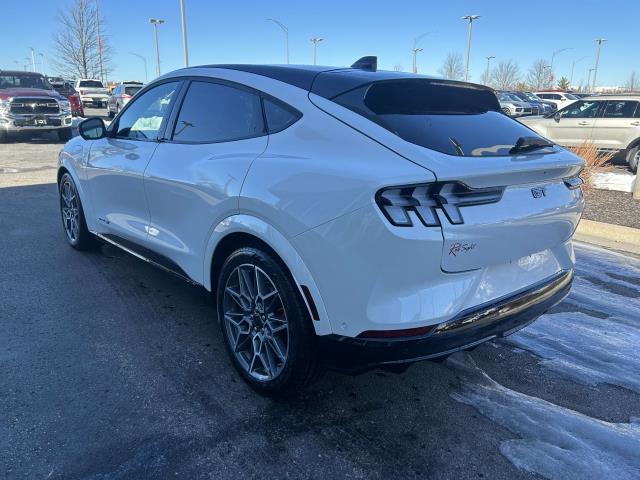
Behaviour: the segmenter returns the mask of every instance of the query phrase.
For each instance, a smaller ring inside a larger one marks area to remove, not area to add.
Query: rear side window
[[[215,83],[193,81],[189,87],[184,100],[174,128],[173,140],[192,143],[213,143],[237,140],[259,136],[264,134],[265,130],[260,97],[254,93],[229,86]]]
[[[360,114],[380,125],[408,142],[451,155],[482,157],[507,155],[521,137],[540,137],[525,126],[503,114],[495,93],[491,90],[455,82],[406,79],[402,80],[383,81],[355,89],[333,98],[335,102]],[[543,149],[535,153],[543,153]]]
[[[279,102],[273,101],[267,98],[264,98],[263,102],[266,120],[269,133],[276,133],[285,129],[297,121],[300,117],[300,113],[284,105]]]
[[[613,101],[608,101],[604,110],[603,117],[606,118],[633,118],[638,102],[634,101]]]

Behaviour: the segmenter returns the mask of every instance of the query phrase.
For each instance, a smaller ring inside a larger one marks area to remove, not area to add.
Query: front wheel
[[[90,250],[98,245],[95,236],[90,233],[87,227],[79,195],[73,179],[69,173],[65,173],[62,177],[59,184],[60,210],[64,229],[70,246],[78,250]]]
[[[633,173],[637,173],[640,162],[640,145],[632,149],[628,152],[626,160],[630,167]]]
[[[270,254],[257,248],[247,247],[235,251],[226,260],[221,270],[217,285],[217,310],[225,343],[234,366],[250,386],[260,393],[267,395],[284,395],[301,388],[315,380],[319,371],[316,349],[315,333],[305,305],[290,276]]]

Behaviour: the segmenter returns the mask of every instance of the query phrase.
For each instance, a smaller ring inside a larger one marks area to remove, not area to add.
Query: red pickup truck
[[[32,72],[0,70],[0,142],[6,142],[14,135],[24,132],[29,134],[55,131],[61,141],[68,141],[72,135],[72,117],[71,106],[68,99],[58,94],[41,74]]]

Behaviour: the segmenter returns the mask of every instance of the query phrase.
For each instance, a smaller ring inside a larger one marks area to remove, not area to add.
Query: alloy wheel
[[[69,177],[65,177],[60,188],[60,201],[62,218],[66,234],[71,242],[74,243],[79,240],[80,232],[80,223],[79,206],[77,192],[73,183]]]
[[[260,268],[252,264],[242,264],[234,269],[228,277],[224,290],[223,303],[224,325],[229,346],[245,372],[259,381],[270,381],[277,377],[285,367],[288,358],[289,336],[289,327],[282,298],[271,278]]]

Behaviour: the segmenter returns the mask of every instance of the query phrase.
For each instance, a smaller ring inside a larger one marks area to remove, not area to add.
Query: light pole
[[[311,38],[311,40],[313,44],[313,65],[317,65],[317,44],[325,40],[323,38],[315,37]]]
[[[573,48],[571,47],[566,47],[568,48],[564,48],[554,51],[552,54],[550,65],[550,75],[554,74],[553,73],[553,69],[554,61],[556,55],[565,51],[571,50]]]
[[[589,70],[588,68],[588,77],[587,86],[587,90],[590,90],[591,88],[591,73],[595,70],[594,68],[590,68]]]
[[[42,67],[42,73],[44,74],[46,72],[45,63],[45,55],[44,53],[40,53],[38,54],[42,59],[41,63]]]
[[[184,0],[180,0],[181,15],[182,25],[183,45],[184,55],[185,67],[189,67],[188,48],[187,36],[186,19],[185,8],[184,4]]]
[[[160,62],[159,46],[158,35],[158,26],[166,22],[161,19],[150,18],[149,21],[154,27],[155,37],[156,54],[157,66],[156,70],[158,78],[161,75]]]
[[[597,49],[596,60],[594,68],[593,81],[592,89],[595,90],[596,85],[597,73],[598,73],[599,61],[601,49],[602,44],[608,40],[604,38],[600,38],[595,40],[595,41],[598,45]]]
[[[464,20],[468,20],[468,32],[467,53],[466,58],[465,77],[465,81],[468,81],[469,73],[470,54],[471,48],[472,33],[472,29],[473,21],[478,19],[481,17],[478,15],[467,15],[461,18]]]
[[[31,57],[32,69],[34,73],[36,70],[35,57],[34,48],[32,47],[30,47],[31,53]]]
[[[267,21],[270,21],[274,23],[279,27],[280,27],[285,35],[285,39],[286,59],[286,63],[288,64],[290,63],[289,52],[289,42],[288,27],[287,27],[279,21],[275,19],[271,18],[268,18]]]
[[[142,60],[144,64],[145,78],[145,83],[149,82],[148,81],[147,66],[147,62],[146,57],[136,53],[130,52],[130,54]]]
[[[496,58],[496,57],[492,55],[486,57],[487,63],[485,74],[485,81],[487,85],[489,83],[490,65],[491,60]]]
[[[412,53],[413,51],[413,73],[416,74],[418,73],[417,64],[417,53],[423,51],[423,49],[422,48],[418,48],[418,44],[420,40],[433,32],[427,32],[420,35],[414,39]]]
[[[572,64],[570,80],[570,86],[573,82],[573,80],[575,65],[581,61],[589,57],[585,56],[573,61]]]

